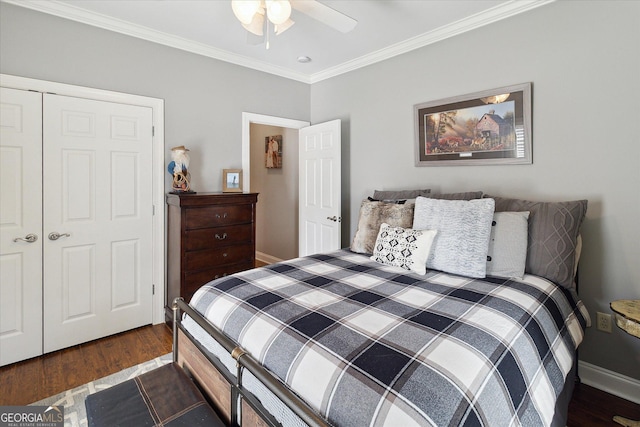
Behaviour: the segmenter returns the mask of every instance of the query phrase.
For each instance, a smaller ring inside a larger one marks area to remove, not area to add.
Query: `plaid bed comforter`
[[[525,276],[525,281],[489,278],[473,279],[433,272],[420,276],[395,267],[382,266],[363,255],[341,250],[332,253],[315,255],[248,271],[214,281],[204,286],[194,296],[190,303],[328,419],[333,425],[346,426],[482,425],[486,426],[549,425],[554,415],[555,403],[574,361],[575,349],[582,340],[588,316],[583,305],[566,290],[536,276]]]

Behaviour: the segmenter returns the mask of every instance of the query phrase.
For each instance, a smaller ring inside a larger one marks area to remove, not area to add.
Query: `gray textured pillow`
[[[374,190],[373,199],[385,201],[388,200],[401,200],[414,199],[419,196],[428,196],[430,193],[430,189],[426,189],[422,190],[399,190],[395,191],[391,190],[386,191],[380,190]]]
[[[496,212],[493,216],[493,220],[487,258],[487,269],[486,274],[490,276],[509,278],[522,278],[525,271],[528,237],[528,222],[529,212]]]
[[[441,194],[429,194],[427,197],[435,199],[450,200],[469,200],[482,198],[483,192],[481,191],[475,191],[473,192],[447,193]]]
[[[414,210],[414,204],[405,204],[387,203],[379,201],[368,201],[366,200],[362,202],[359,215],[358,226],[350,248],[353,252],[372,254],[379,230],[382,223],[386,223],[395,227],[411,228],[413,220]]]
[[[574,288],[574,268],[576,261],[576,248],[580,227],[586,214],[588,200],[583,200],[560,202],[540,202],[489,196],[485,196],[494,198],[496,205],[496,211],[529,211],[528,244],[527,258],[525,272],[543,277],[567,288]]]
[[[486,276],[486,262],[494,210],[494,201],[490,199],[477,199],[468,201],[458,200],[443,200],[420,197],[416,199],[413,229],[429,229],[438,231],[431,252],[427,261],[427,268],[438,270],[469,277],[482,278]]]

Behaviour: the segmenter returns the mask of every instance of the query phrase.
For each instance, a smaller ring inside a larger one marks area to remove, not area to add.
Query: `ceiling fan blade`
[[[291,3],[293,8],[324,24],[329,26],[343,33],[348,33],[354,29],[358,22],[354,19],[338,11],[315,0],[292,0]]]
[[[253,18],[250,24],[246,24],[242,23],[241,24],[248,32],[253,34],[257,36],[263,36],[264,21],[265,22],[264,14],[256,13]]]
[[[282,34],[284,32],[296,23],[293,20],[289,19],[282,24],[276,25],[275,28],[275,34],[278,35]]]

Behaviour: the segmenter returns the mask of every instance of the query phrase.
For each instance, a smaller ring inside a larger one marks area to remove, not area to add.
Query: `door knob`
[[[65,233],[61,234],[57,232],[51,232],[48,236],[49,239],[52,240],[57,240],[61,237],[70,237],[70,235],[69,233]]]
[[[327,217],[327,219],[335,222],[340,222],[341,220],[341,218],[334,215],[335,216],[330,217]]]
[[[28,234],[23,238],[14,238],[13,241],[15,242],[22,241],[30,243],[32,243],[38,240],[38,236],[35,234]]]

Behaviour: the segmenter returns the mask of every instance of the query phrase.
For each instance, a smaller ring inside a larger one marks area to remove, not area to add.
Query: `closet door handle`
[[[49,239],[52,240],[57,240],[61,237],[70,237],[70,235],[69,233],[65,233],[61,234],[57,232],[51,232],[48,236]]]
[[[14,237],[13,242],[23,241],[28,243],[32,243],[38,240],[38,236],[35,234],[30,233],[32,234],[28,234],[23,238],[15,238]]]

